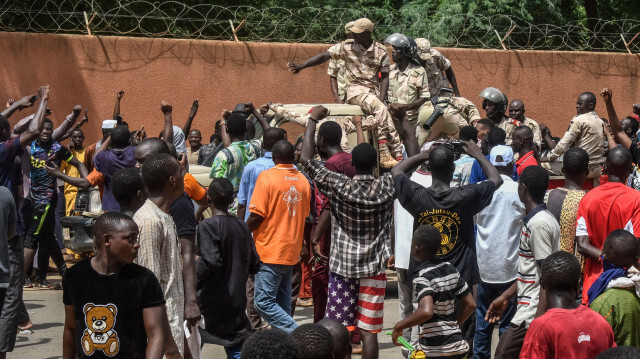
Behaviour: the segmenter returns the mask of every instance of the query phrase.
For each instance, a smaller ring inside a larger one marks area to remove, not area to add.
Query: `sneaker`
[[[300,298],[298,298],[297,302],[297,306],[304,307],[308,307],[313,306],[313,299],[309,298],[304,299]]]
[[[23,287],[26,288],[34,288],[34,284],[32,283],[30,279],[25,279],[25,282]]]
[[[393,158],[386,143],[379,143],[380,165],[383,168],[391,168],[398,164],[398,161]]]

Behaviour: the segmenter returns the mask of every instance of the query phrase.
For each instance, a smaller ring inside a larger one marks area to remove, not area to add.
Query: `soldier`
[[[430,97],[426,73],[424,68],[418,64],[414,58],[417,52],[417,46],[413,40],[404,35],[398,33],[394,33],[385,39],[385,44],[392,45],[392,57],[394,64],[390,66],[388,98],[389,104],[388,109],[398,124],[405,112],[410,122],[415,126],[418,121],[418,110]]]
[[[604,133],[603,127],[604,123],[594,111],[596,104],[596,98],[594,94],[590,92],[584,92],[578,98],[576,107],[577,109],[577,115],[572,119],[568,130],[557,144],[551,139],[547,131],[544,131],[544,136],[543,138],[550,150],[546,155],[541,158],[542,166],[546,169],[553,175],[561,175],[562,161],[555,161],[564,154],[567,149],[574,145],[585,150],[589,155],[589,173],[587,178],[594,179],[599,177],[602,169]],[[546,129],[546,126],[542,125],[540,126]]]
[[[509,116],[513,119],[520,121],[523,125],[527,126],[532,129],[533,135],[533,142],[539,146],[541,145],[542,137],[540,127],[536,121],[525,116],[525,109],[523,101],[519,99],[514,99],[509,105]]]
[[[437,120],[431,129],[427,130],[422,127],[434,111],[434,104],[430,101],[424,104],[420,109],[418,119],[418,125],[416,129],[416,134],[420,146],[427,142],[451,138],[457,138],[460,128],[480,121],[481,117],[478,110],[472,102],[465,98],[461,97],[451,97],[447,105],[441,118]]]
[[[499,90],[493,87],[488,87],[479,94],[479,97],[483,98],[482,107],[486,114],[486,117],[492,120],[495,124],[506,132],[506,145],[511,145],[512,139],[512,132],[518,127],[522,125],[521,121],[509,117],[505,115],[507,108],[508,100],[506,95]]]
[[[460,97],[460,93],[458,89],[457,82],[449,60],[440,53],[439,51],[432,48],[429,40],[423,38],[415,39],[418,49],[418,54],[421,64],[425,69],[428,77],[429,91],[432,95],[437,95],[441,88],[448,88],[450,83],[454,91],[455,96]]]

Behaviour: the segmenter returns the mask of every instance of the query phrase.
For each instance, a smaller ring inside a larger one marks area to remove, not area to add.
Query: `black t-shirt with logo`
[[[143,320],[143,309],[165,304],[160,285],[156,277],[150,270],[136,264],[127,264],[118,273],[107,275],[98,274],[91,266],[91,259],[85,259],[67,270],[63,278],[63,304],[73,305],[76,323],[76,343],[78,358],[144,358],[148,341]]]
[[[480,280],[478,269],[475,243],[474,216],[491,203],[492,197],[496,188],[493,182],[487,181],[480,183],[451,188],[438,192],[430,188],[426,188],[410,180],[408,176],[401,174],[394,177],[394,184],[399,202],[414,218],[414,231],[418,226],[426,224],[432,225],[440,230],[442,237],[441,247],[438,253],[439,259],[453,265],[460,273],[463,279],[470,285],[478,284]],[[412,274],[417,267],[411,258],[408,272]]]

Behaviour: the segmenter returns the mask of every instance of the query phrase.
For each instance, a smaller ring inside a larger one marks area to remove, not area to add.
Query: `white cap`
[[[490,162],[495,166],[506,166],[513,162],[514,158],[513,150],[510,146],[502,145],[497,146],[493,147],[490,153]],[[501,157],[501,161],[497,161],[496,159],[499,155]]]
[[[111,119],[107,119],[102,122],[102,129],[112,129],[116,126],[117,122],[116,120]]]

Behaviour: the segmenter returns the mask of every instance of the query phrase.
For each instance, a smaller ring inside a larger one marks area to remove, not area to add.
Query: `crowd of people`
[[[240,102],[232,111],[224,110],[207,145],[202,143],[203,130],[191,128],[200,103],[194,101],[185,127],[174,126],[172,105],[162,100],[163,130],[157,137],[147,136],[144,126],[134,129],[119,114],[124,91],[117,92],[113,118],[103,121],[101,140],[85,147],[82,127],[89,119],[77,105],[60,125],[53,124],[47,100],[56,93],[48,86],[9,104],[0,115],[0,278],[0,359],[14,349],[17,331],[33,326],[23,301],[23,287],[61,288],[65,312],[63,358],[198,358],[203,344],[223,345],[228,358],[348,358],[360,352],[364,359],[379,358],[378,337],[383,328],[387,273],[397,272],[400,320],[392,327],[392,339],[405,358],[640,358],[640,244],[635,233],[640,227],[640,148],[638,138],[640,104],[633,107],[633,115],[619,120],[608,88],[601,91],[609,121],[595,114],[597,97],[589,91],[578,95],[576,114],[562,138],[553,138],[547,126],[525,116],[525,104],[490,86],[480,93],[484,118],[470,100],[461,97],[450,61],[423,40],[392,33],[382,44],[372,39],[373,23],[365,17],[345,25],[346,40],[300,64],[288,63],[291,73],[329,61],[330,86],[336,102],[360,106],[364,116],[334,116],[321,104],[302,114],[274,102],[258,107]],[[81,214],[76,202],[82,191],[98,187],[104,212],[92,224],[94,255],[67,267],[64,257],[60,218]],[[304,127],[304,134],[295,139],[269,121],[275,115]],[[299,325],[292,317],[297,306],[313,306],[314,324]],[[210,183],[205,189],[188,170],[197,165],[210,167]],[[50,257],[63,277],[60,285],[47,282]],[[32,106],[37,110],[11,127],[9,117]],[[496,325],[501,336],[493,354],[491,341]],[[356,133],[357,143],[349,143],[349,133]]]

